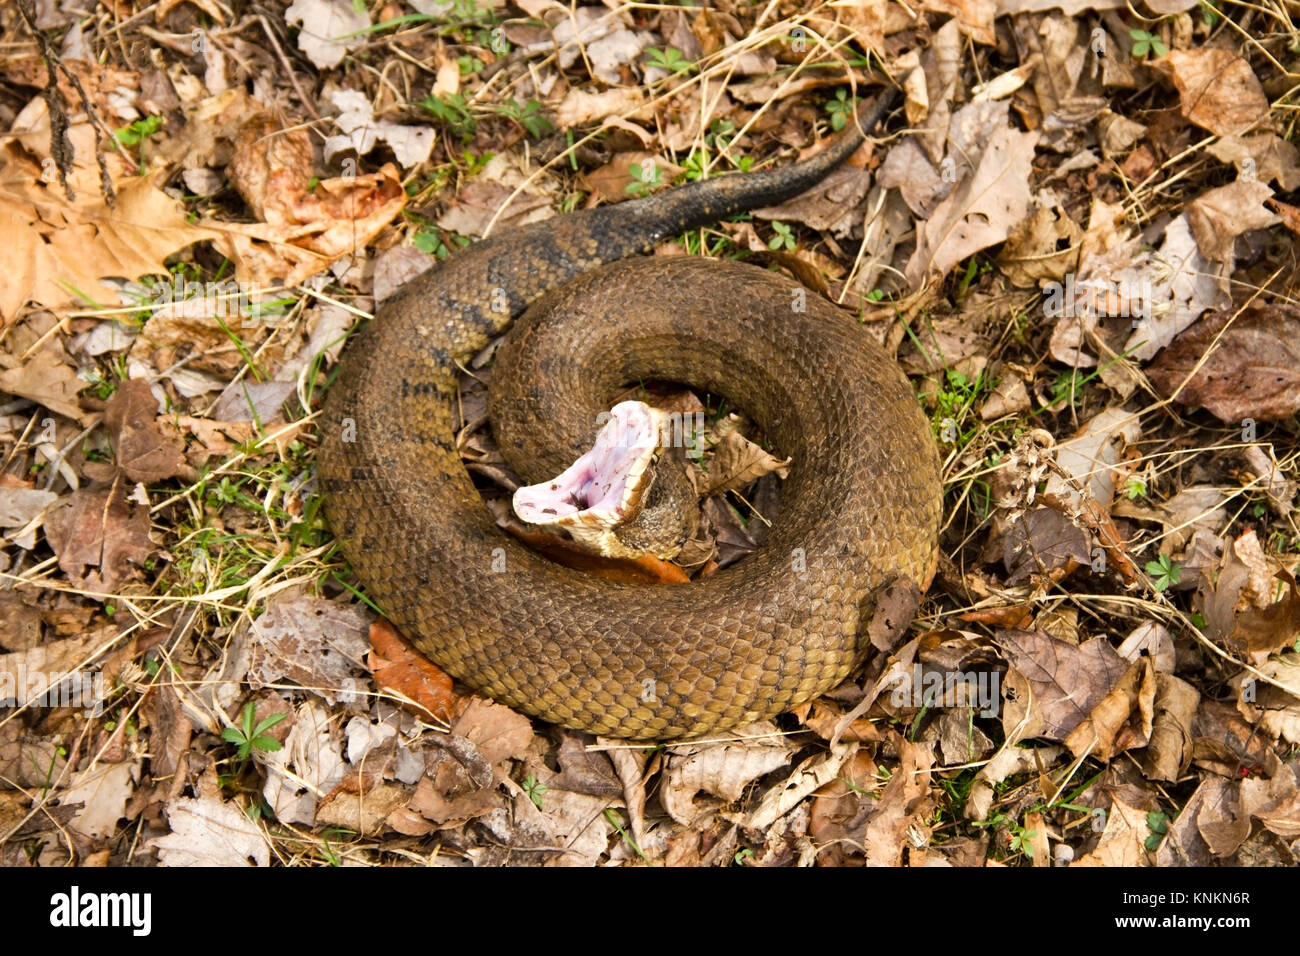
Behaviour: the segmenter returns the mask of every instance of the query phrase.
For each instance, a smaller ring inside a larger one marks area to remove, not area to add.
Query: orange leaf
[[[368,656],[368,665],[379,688],[392,691],[408,699],[424,713],[416,713],[422,717],[432,716],[437,720],[448,721],[455,715],[457,698],[453,691],[453,681],[451,677],[421,654],[388,621],[380,619],[370,626],[370,638],[373,649]]]

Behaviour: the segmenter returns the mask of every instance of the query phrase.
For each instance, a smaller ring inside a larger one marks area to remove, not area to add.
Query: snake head
[[[554,479],[517,489],[513,498],[514,511],[521,520],[536,527],[568,533],[574,540],[605,557],[632,558],[650,554],[663,558],[673,558],[698,527],[698,507],[693,488],[679,463],[660,445],[669,416],[641,402],[629,401],[615,405],[590,449]]]

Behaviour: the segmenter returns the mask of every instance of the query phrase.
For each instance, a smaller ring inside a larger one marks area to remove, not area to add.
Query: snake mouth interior
[[[568,531],[575,539],[604,553],[621,550],[613,543],[614,530],[639,514],[652,472],[650,467],[659,451],[664,413],[636,400],[615,405],[591,448],[559,475],[542,483],[520,487],[512,496],[515,514],[527,524]]]

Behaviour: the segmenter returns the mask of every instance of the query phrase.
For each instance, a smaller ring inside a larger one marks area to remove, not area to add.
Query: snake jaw
[[[660,449],[660,437],[666,414],[641,402],[627,401],[614,406],[591,448],[553,480],[518,488],[513,497],[514,512],[522,521],[540,528],[567,531],[575,540],[610,558],[639,556],[620,541],[615,531],[640,513],[653,476],[652,465]]]

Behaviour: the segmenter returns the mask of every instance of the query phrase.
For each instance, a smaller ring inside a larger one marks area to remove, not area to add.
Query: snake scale
[[[936,549],[941,497],[936,448],[923,412],[899,368],[850,314],[774,273],[750,265],[690,257],[637,257],[667,238],[755,207],[783,202],[815,184],[853,152],[892,102],[884,94],[821,152],[789,167],[713,178],[638,199],[560,216],[475,243],[409,281],[349,343],[321,414],[319,472],[328,521],[368,595],[425,655],[471,687],[533,716],[576,729],[633,740],[671,740],[721,732],[783,711],[834,687],[862,662],[870,646],[864,631],[883,587],[902,580],[925,586]],[[457,368],[522,314],[510,338],[523,337],[549,392],[494,369],[494,406],[540,417],[546,434],[518,461],[520,441],[503,442],[503,454],[528,481],[553,475],[593,439],[596,417],[620,385],[650,378],[681,382],[724,396],[753,417],[776,450],[795,459],[771,533],[762,547],[732,567],[692,583],[651,587],[614,582],[556,565],[499,531],[458,456],[453,429]]]

